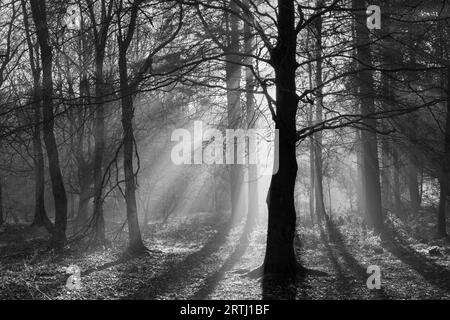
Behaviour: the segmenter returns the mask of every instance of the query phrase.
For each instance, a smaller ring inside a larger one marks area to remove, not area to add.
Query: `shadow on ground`
[[[404,263],[410,267],[423,277],[426,281],[443,290],[450,294],[450,270],[433,262],[412,248],[398,232],[390,225],[386,234],[382,242],[382,246]]]
[[[126,299],[145,299],[152,300],[169,293],[174,292],[178,292],[178,288],[185,288],[187,283],[193,280],[192,277],[195,276],[194,270],[202,266],[211,255],[219,250],[226,241],[232,227],[232,223],[228,221],[218,226],[217,232],[200,250],[189,255],[181,261],[173,265],[169,266],[167,270],[161,274],[159,274],[152,278],[140,288],[137,288],[133,294],[129,295]],[[205,276],[204,274],[200,274],[199,280]]]

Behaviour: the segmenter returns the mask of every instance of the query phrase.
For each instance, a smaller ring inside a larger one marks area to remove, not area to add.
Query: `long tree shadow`
[[[328,231],[329,241],[333,244],[336,249],[336,251],[343,259],[345,263],[354,275],[362,281],[361,285],[365,285],[365,282],[368,276],[366,272],[366,268],[358,262],[348,249],[343,236],[336,225],[329,216],[325,216],[326,227]],[[376,298],[384,299],[388,299],[390,297],[385,293],[384,288],[378,289],[380,290],[375,290]]]
[[[137,289],[133,294],[129,295],[126,299],[140,299],[153,300],[160,296],[176,290],[178,285],[184,287],[187,281],[187,276],[192,274],[193,270],[202,265],[209,256],[218,251],[225,242],[233,226],[231,219],[217,226],[218,232],[198,251],[189,255],[181,261],[171,266],[162,274],[157,275],[142,287]]]
[[[329,234],[326,234],[324,230],[322,224],[319,225],[320,231],[320,237],[324,245],[329,259],[333,267],[336,272],[337,280],[337,285],[339,289],[341,289],[342,293],[346,296],[351,296],[351,289],[352,285],[351,285],[350,281],[344,271],[345,270],[340,264],[337,256],[332,248],[329,243]]]
[[[249,226],[249,222],[250,221],[246,220],[246,224],[243,231],[238,241],[238,243],[232,254],[229,256],[220,269],[219,269],[211,275],[204,281],[202,285],[189,299],[199,300],[202,299],[206,299],[208,295],[214,291],[218,284],[225,276],[226,272],[232,269],[235,264],[239,261],[246,251],[249,245],[251,235],[253,230],[252,229],[253,226]]]
[[[382,242],[382,246],[385,248],[400,260],[409,266],[422,276],[426,281],[447,292],[450,292],[450,271],[449,269],[439,265],[428,259],[412,248],[396,230],[393,226],[388,226],[386,234]]]

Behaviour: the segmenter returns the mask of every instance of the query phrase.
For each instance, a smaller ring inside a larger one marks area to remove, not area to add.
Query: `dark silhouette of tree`
[[[46,5],[44,0],[30,0],[33,20],[36,27],[36,33],[39,45],[42,70],[42,97],[43,119],[43,134],[48,158],[49,168],[55,207],[55,229],[52,238],[52,246],[59,251],[63,249],[66,239],[65,235],[67,220],[67,200],[66,193],[59,161],[59,157],[57,145],[54,133],[54,116],[53,93],[52,59],[53,55],[52,48],[50,44],[49,33],[47,21]]]
[[[93,240],[97,243],[101,244],[106,241],[104,216],[102,207],[103,199],[103,176],[104,172],[103,168],[106,138],[105,127],[105,110],[104,101],[107,91],[105,87],[104,70],[104,63],[109,29],[113,15],[113,5],[114,1],[101,0],[100,5],[100,19],[97,18],[94,9],[94,2],[87,0],[89,12],[92,27],[93,36],[95,43],[95,94],[96,100],[95,123],[95,129],[94,140],[95,138],[94,164],[93,168],[94,174],[94,197],[93,214],[95,235]]]
[[[378,232],[383,232],[383,216],[381,204],[381,197],[380,176],[378,154],[378,141],[376,132],[377,124],[376,119],[370,119],[366,116],[375,112],[374,91],[374,83],[372,71],[372,66],[369,33],[366,24],[366,2],[362,0],[352,0],[353,7],[356,11],[355,36],[356,55],[359,69],[356,76],[359,93],[362,117],[365,117],[362,121],[364,128],[361,133],[363,169],[363,177],[366,204],[365,206],[368,223]]]

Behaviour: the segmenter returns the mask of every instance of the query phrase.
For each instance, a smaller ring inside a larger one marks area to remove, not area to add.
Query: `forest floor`
[[[450,299],[450,247],[448,242],[422,238],[418,239],[406,236],[404,229],[397,221],[388,239],[381,239],[352,222],[340,221],[339,225],[332,221],[319,227],[300,227],[298,231],[300,238],[296,246],[303,265],[308,268],[325,272],[320,275],[314,273],[288,283],[276,284],[248,277],[244,274],[258,267],[263,262],[265,246],[265,229],[262,223],[255,226],[250,236],[243,235],[242,227],[232,228],[228,225],[211,219],[201,220],[192,219],[165,225],[151,223],[143,232],[146,246],[151,249],[150,254],[135,259],[124,259],[121,254],[126,247],[126,233],[120,234],[109,248],[91,251],[80,245],[69,245],[64,254],[56,255],[45,250],[47,236],[44,230],[22,226],[5,226],[0,231],[0,299],[333,299]],[[381,290],[369,290],[365,284],[369,275],[365,272],[370,265],[378,265],[381,270]],[[66,287],[67,269],[71,265],[77,265],[81,270],[81,289],[70,290]],[[414,234],[414,228],[407,229]]]

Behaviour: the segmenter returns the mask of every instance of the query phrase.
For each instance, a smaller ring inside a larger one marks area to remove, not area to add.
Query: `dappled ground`
[[[144,231],[145,244],[152,250],[149,255],[131,260],[123,258],[122,253],[126,247],[126,233],[116,234],[116,239],[110,247],[90,252],[80,244],[71,244],[62,256],[45,251],[46,233],[42,230],[21,226],[9,226],[1,228],[0,239],[0,299],[263,299],[450,299],[450,248],[446,242],[423,237],[419,241],[406,236],[405,230],[414,235],[414,230],[396,221],[391,221],[392,231],[383,239],[373,235],[358,223],[350,220],[331,220],[321,226],[299,228],[300,239],[296,246],[303,264],[309,269],[320,270],[322,274],[314,273],[287,283],[277,284],[245,276],[247,272],[256,269],[263,261],[265,245],[265,223],[258,223],[250,235],[243,233],[243,222],[237,228],[213,218],[174,220],[167,224],[150,224]],[[366,285],[367,276],[366,270],[369,265],[378,265],[382,273],[382,290],[369,290]],[[73,263],[81,269],[82,287],[78,290],[68,290],[65,285],[68,276],[65,269]]]

